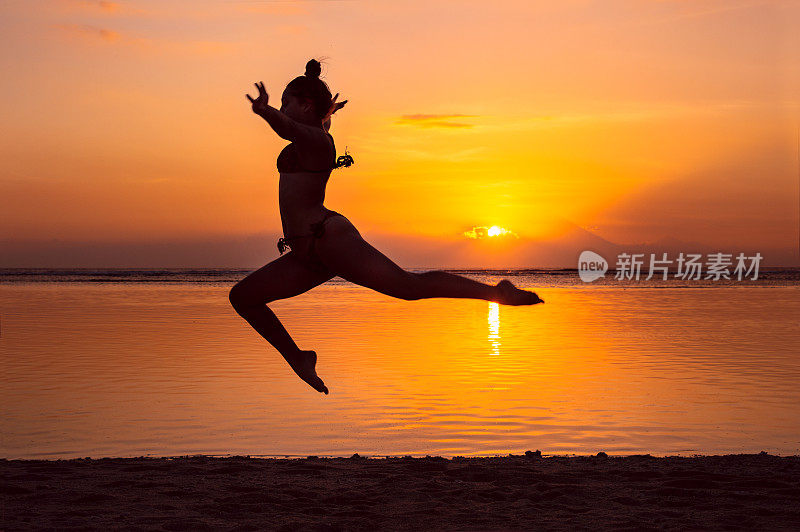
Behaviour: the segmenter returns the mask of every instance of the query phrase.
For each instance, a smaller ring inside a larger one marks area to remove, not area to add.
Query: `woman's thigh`
[[[334,274],[322,268],[315,267],[307,260],[294,251],[290,251],[259,269],[253,272],[239,282],[231,289],[230,296],[231,302],[235,305],[239,304],[243,306],[262,305],[276,300],[289,298],[303,293],[333,278]]]
[[[417,275],[411,272],[407,272],[366,241],[349,221],[343,217],[336,217],[329,220],[324,234],[315,243],[316,254],[330,272],[351,282],[377,291],[390,296],[408,300],[419,299],[419,280]]]

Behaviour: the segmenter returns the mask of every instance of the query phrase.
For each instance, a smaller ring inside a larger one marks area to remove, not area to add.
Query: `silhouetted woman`
[[[329,392],[315,370],[317,356],[313,350],[300,350],[267,303],[299,295],[337,276],[351,282],[403,300],[413,300],[438,297],[479,299],[513,305],[528,305],[542,302],[535,293],[518,289],[506,279],[493,286],[442,271],[415,273],[405,271],[363,239],[360,233],[344,215],[323,206],[327,182],[337,161],[333,137],[328,133],[331,115],[347,102],[337,103],[324,81],[320,80],[321,64],[313,58],[306,66],[306,72],[289,83],[282,94],[280,110],[268,105],[268,95],[263,84],[255,84],[259,94],[255,99],[247,95],[254,113],[264,118],[277,135],[291,143],[283,149],[276,162],[279,173],[279,203],[284,237],[277,242],[279,250],[290,247],[291,251],[245,277],[230,290],[230,301],[236,311],[260,334],[280,352],[298,376],[319,392]]]

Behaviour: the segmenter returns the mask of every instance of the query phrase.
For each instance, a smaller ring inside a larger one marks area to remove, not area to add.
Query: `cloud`
[[[452,128],[470,128],[475,126],[469,123],[450,121],[450,119],[457,118],[471,118],[477,115],[455,114],[412,114],[401,116],[395,123],[401,125],[410,125],[427,128],[435,127]]]
[[[289,16],[298,15],[308,15],[310,12],[305,6],[297,4],[283,3],[273,3],[275,4],[259,5],[236,5],[235,8],[238,11],[260,14]]]
[[[114,12],[119,10],[120,6],[118,3],[106,0],[59,0],[59,4],[73,7],[77,7],[91,10],[107,12]]]
[[[129,34],[123,34],[113,30],[89,25],[69,24],[61,24],[50,26],[63,36],[86,43],[99,43],[105,45],[124,46],[147,53],[162,54],[166,52],[181,53],[186,53],[194,55],[209,55],[223,53],[228,53],[239,47],[241,43],[216,41],[174,41],[163,39],[146,38],[133,36]]]
[[[668,22],[689,18],[695,18],[716,15],[732,11],[744,10],[756,7],[771,6],[771,2],[764,0],[734,3],[735,2],[722,3],[713,7],[708,8],[704,7],[697,7],[698,4],[689,3],[681,1],[667,0],[663,3],[674,5],[679,11],[678,15],[664,20]]]
[[[285,34],[294,35],[299,35],[308,33],[309,27],[305,25],[299,24],[295,24],[293,25],[283,25],[276,28],[278,32]]]
[[[120,38],[120,34],[114,31],[87,25],[55,25],[54,27],[68,36],[78,37],[90,40],[96,40],[108,42],[117,42]]]
[[[140,8],[122,4],[109,0],[56,0],[52,3],[56,8],[71,11],[79,11],[94,14],[120,16],[133,14],[138,15],[146,14],[147,12]]]

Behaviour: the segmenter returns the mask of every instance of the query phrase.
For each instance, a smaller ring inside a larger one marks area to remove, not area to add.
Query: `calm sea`
[[[300,296],[270,304],[301,348],[318,351],[318,370],[332,394],[319,395],[294,375],[279,354],[231,309],[228,288],[250,270],[0,270],[1,458],[209,455],[294,456],[317,455],[493,455],[540,449],[546,454],[593,453],[684,455],[767,451],[776,454],[800,454],[800,270],[792,269],[760,271],[758,280],[615,280],[612,274],[591,284],[581,283],[575,270],[448,270],[489,283],[508,277],[521,287],[535,290],[548,303],[531,307],[510,307],[484,301],[457,299],[397,300],[336,278]]]

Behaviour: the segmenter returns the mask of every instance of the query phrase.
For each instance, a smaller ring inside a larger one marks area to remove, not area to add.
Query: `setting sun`
[[[516,238],[520,238],[515,232],[495,225],[489,227],[483,226],[475,226],[468,231],[464,232],[464,236],[470,239],[481,239],[489,237],[506,236]]]
[[[493,225],[488,229],[487,234],[489,237],[502,236],[512,236],[518,238],[518,236],[512,231],[508,229]]]

